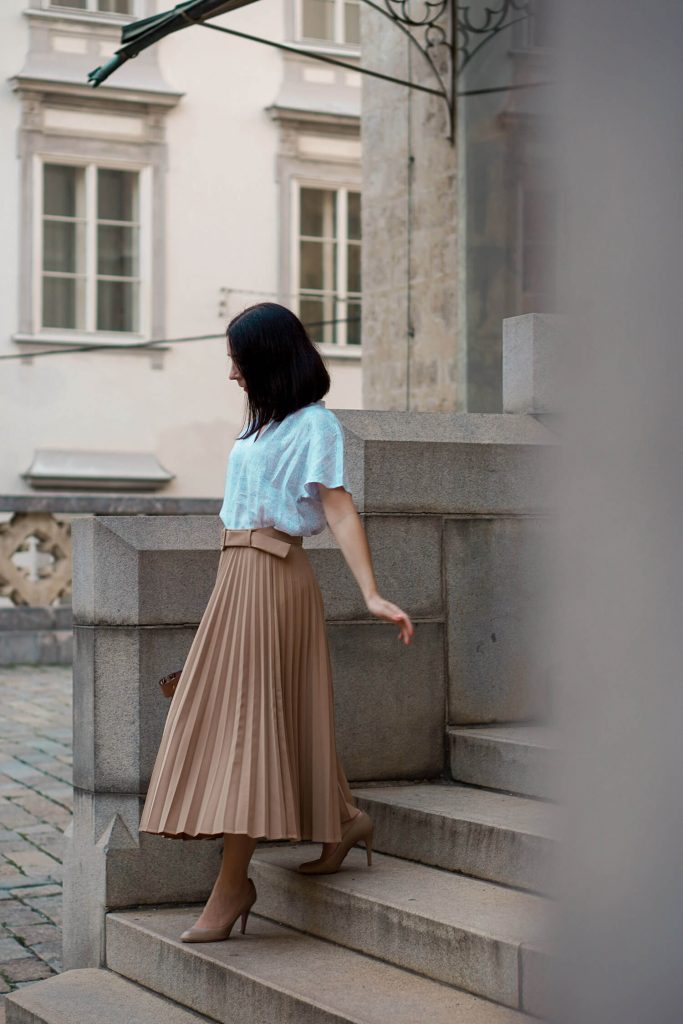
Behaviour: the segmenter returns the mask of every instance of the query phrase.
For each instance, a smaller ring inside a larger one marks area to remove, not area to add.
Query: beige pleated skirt
[[[338,755],[335,740],[332,674],[321,591],[301,539],[271,527],[248,530],[224,530],[216,582],[192,644],[170,706],[142,812],[139,830],[172,838],[199,839],[239,832],[257,838],[335,842],[341,840],[341,825],[358,812]]]

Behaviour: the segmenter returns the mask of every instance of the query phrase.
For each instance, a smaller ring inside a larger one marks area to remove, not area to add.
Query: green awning
[[[122,45],[107,63],[88,73],[88,80],[93,87],[98,86],[126,61],[136,56],[142,51],[174,32],[194,24],[199,24],[224,13],[235,10],[254,2],[256,0],[186,0],[177,5],[170,11],[132,22],[125,26],[122,31]]]

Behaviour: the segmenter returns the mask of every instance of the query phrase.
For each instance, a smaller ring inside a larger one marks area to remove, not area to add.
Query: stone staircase
[[[375,825],[372,868],[362,847],[351,850],[338,874],[305,877],[290,869],[309,856],[307,844],[271,843],[259,845],[250,868],[259,896],[244,936],[236,928],[230,941],[211,944],[184,944],[176,936],[197,919],[198,905],[144,906],[106,914],[106,968],[78,968],[19,990],[7,998],[7,1024],[73,1024],[90,1019],[102,1024],[188,1024],[204,1020],[235,1024],[347,1024],[413,1024],[426,1019],[432,1024],[520,1024],[547,1012],[544,991],[549,965],[547,941],[550,913],[554,848],[560,832],[559,807],[548,798],[555,756],[553,732],[538,725],[449,728],[452,780],[354,786],[358,803],[372,815]]]

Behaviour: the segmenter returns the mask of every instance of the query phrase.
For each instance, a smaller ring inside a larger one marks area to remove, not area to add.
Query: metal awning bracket
[[[482,47],[501,32],[523,19],[533,17],[533,0],[500,0],[498,5],[473,13],[471,3],[462,4],[455,0],[360,0],[392,23],[418,51],[427,65],[434,81],[433,86],[400,78],[301,47],[262,38],[256,35],[213,23],[209,20],[257,1],[254,0],[185,0],[170,11],[133,22],[122,29],[122,45],[109,62],[89,72],[88,79],[93,88],[98,86],[126,61],[173,32],[192,26],[198,26],[267,45],[314,60],[338,66],[418,91],[441,97],[448,107],[448,140],[454,145],[458,96],[525,88],[546,83],[532,83],[458,91],[458,81],[466,68]]]

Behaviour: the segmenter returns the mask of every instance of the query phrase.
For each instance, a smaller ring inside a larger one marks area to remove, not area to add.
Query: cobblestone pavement
[[[0,852],[0,1021],[4,1020],[4,993],[61,972],[61,929],[63,833],[72,817],[72,670],[70,666],[17,666],[9,668],[0,667]]]

